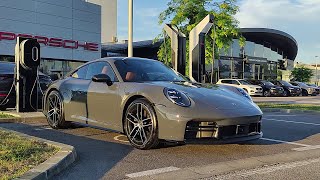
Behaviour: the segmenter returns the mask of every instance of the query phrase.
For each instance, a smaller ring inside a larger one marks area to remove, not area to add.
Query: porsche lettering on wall
[[[71,49],[75,49],[84,48],[85,50],[92,51],[99,51],[99,44],[95,43],[87,42],[81,42],[74,40],[67,40],[59,38],[51,38],[43,36],[35,36],[28,34],[18,34],[10,32],[0,32],[0,41],[5,40],[12,40],[10,41],[16,40],[17,37],[33,38],[37,39],[39,43],[44,45],[46,46],[59,47]]]

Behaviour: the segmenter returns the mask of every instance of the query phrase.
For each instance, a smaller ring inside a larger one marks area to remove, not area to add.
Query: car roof
[[[133,60],[140,60],[144,61],[142,60],[149,61],[159,61],[157,60],[145,58],[133,57],[105,57],[107,58],[102,58],[92,61],[89,62],[101,61],[105,61],[112,62],[118,61]]]

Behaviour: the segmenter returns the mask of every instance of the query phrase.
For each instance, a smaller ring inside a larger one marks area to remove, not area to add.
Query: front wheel
[[[127,109],[124,118],[124,131],[131,145],[138,149],[144,150],[153,148],[157,146],[159,142],[158,135],[158,127],[156,114],[154,109],[149,102],[145,99],[137,99],[130,104]]]
[[[53,129],[63,128],[65,125],[64,113],[63,104],[62,98],[58,91],[51,91],[46,100],[46,115],[48,123]]]
[[[290,95],[289,91],[285,90],[283,93],[284,98],[285,97],[288,97]]]

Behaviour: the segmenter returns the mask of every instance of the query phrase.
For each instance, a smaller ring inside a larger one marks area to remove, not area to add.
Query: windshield
[[[309,86],[304,83],[300,82],[297,83],[299,86],[306,87]]]
[[[280,83],[286,86],[293,86],[293,85],[285,81],[280,81]]]
[[[243,80],[239,80],[240,83],[244,85],[253,85],[247,81]]]
[[[268,81],[264,81],[262,82],[266,85],[272,86],[276,86],[274,84]]]
[[[158,61],[153,60],[137,59],[129,59],[125,60],[119,60],[114,62],[114,63],[118,70],[124,82],[135,82],[156,81],[168,81],[172,82],[181,81],[188,81],[188,79],[187,79],[181,75],[170,68],[166,66],[162,63]]]

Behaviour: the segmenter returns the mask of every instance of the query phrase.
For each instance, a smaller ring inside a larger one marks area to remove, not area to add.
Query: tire
[[[45,103],[46,113],[47,120],[49,125],[54,129],[64,128],[66,123],[65,121],[64,112],[63,100],[59,92],[54,90],[55,91],[50,92],[50,94],[48,95]]]
[[[158,126],[157,119],[155,111],[150,102],[145,99],[137,99],[130,104],[126,110],[124,118],[124,132],[132,146],[138,149],[145,150],[149,149],[154,148],[159,145],[158,132]]]
[[[287,90],[286,90],[283,92],[283,96],[286,97],[290,96],[290,92]]]
[[[263,92],[263,96],[265,97],[269,97],[270,95],[270,91],[267,90]]]
[[[303,92],[302,90],[302,96],[308,96],[308,92],[304,90]]]

